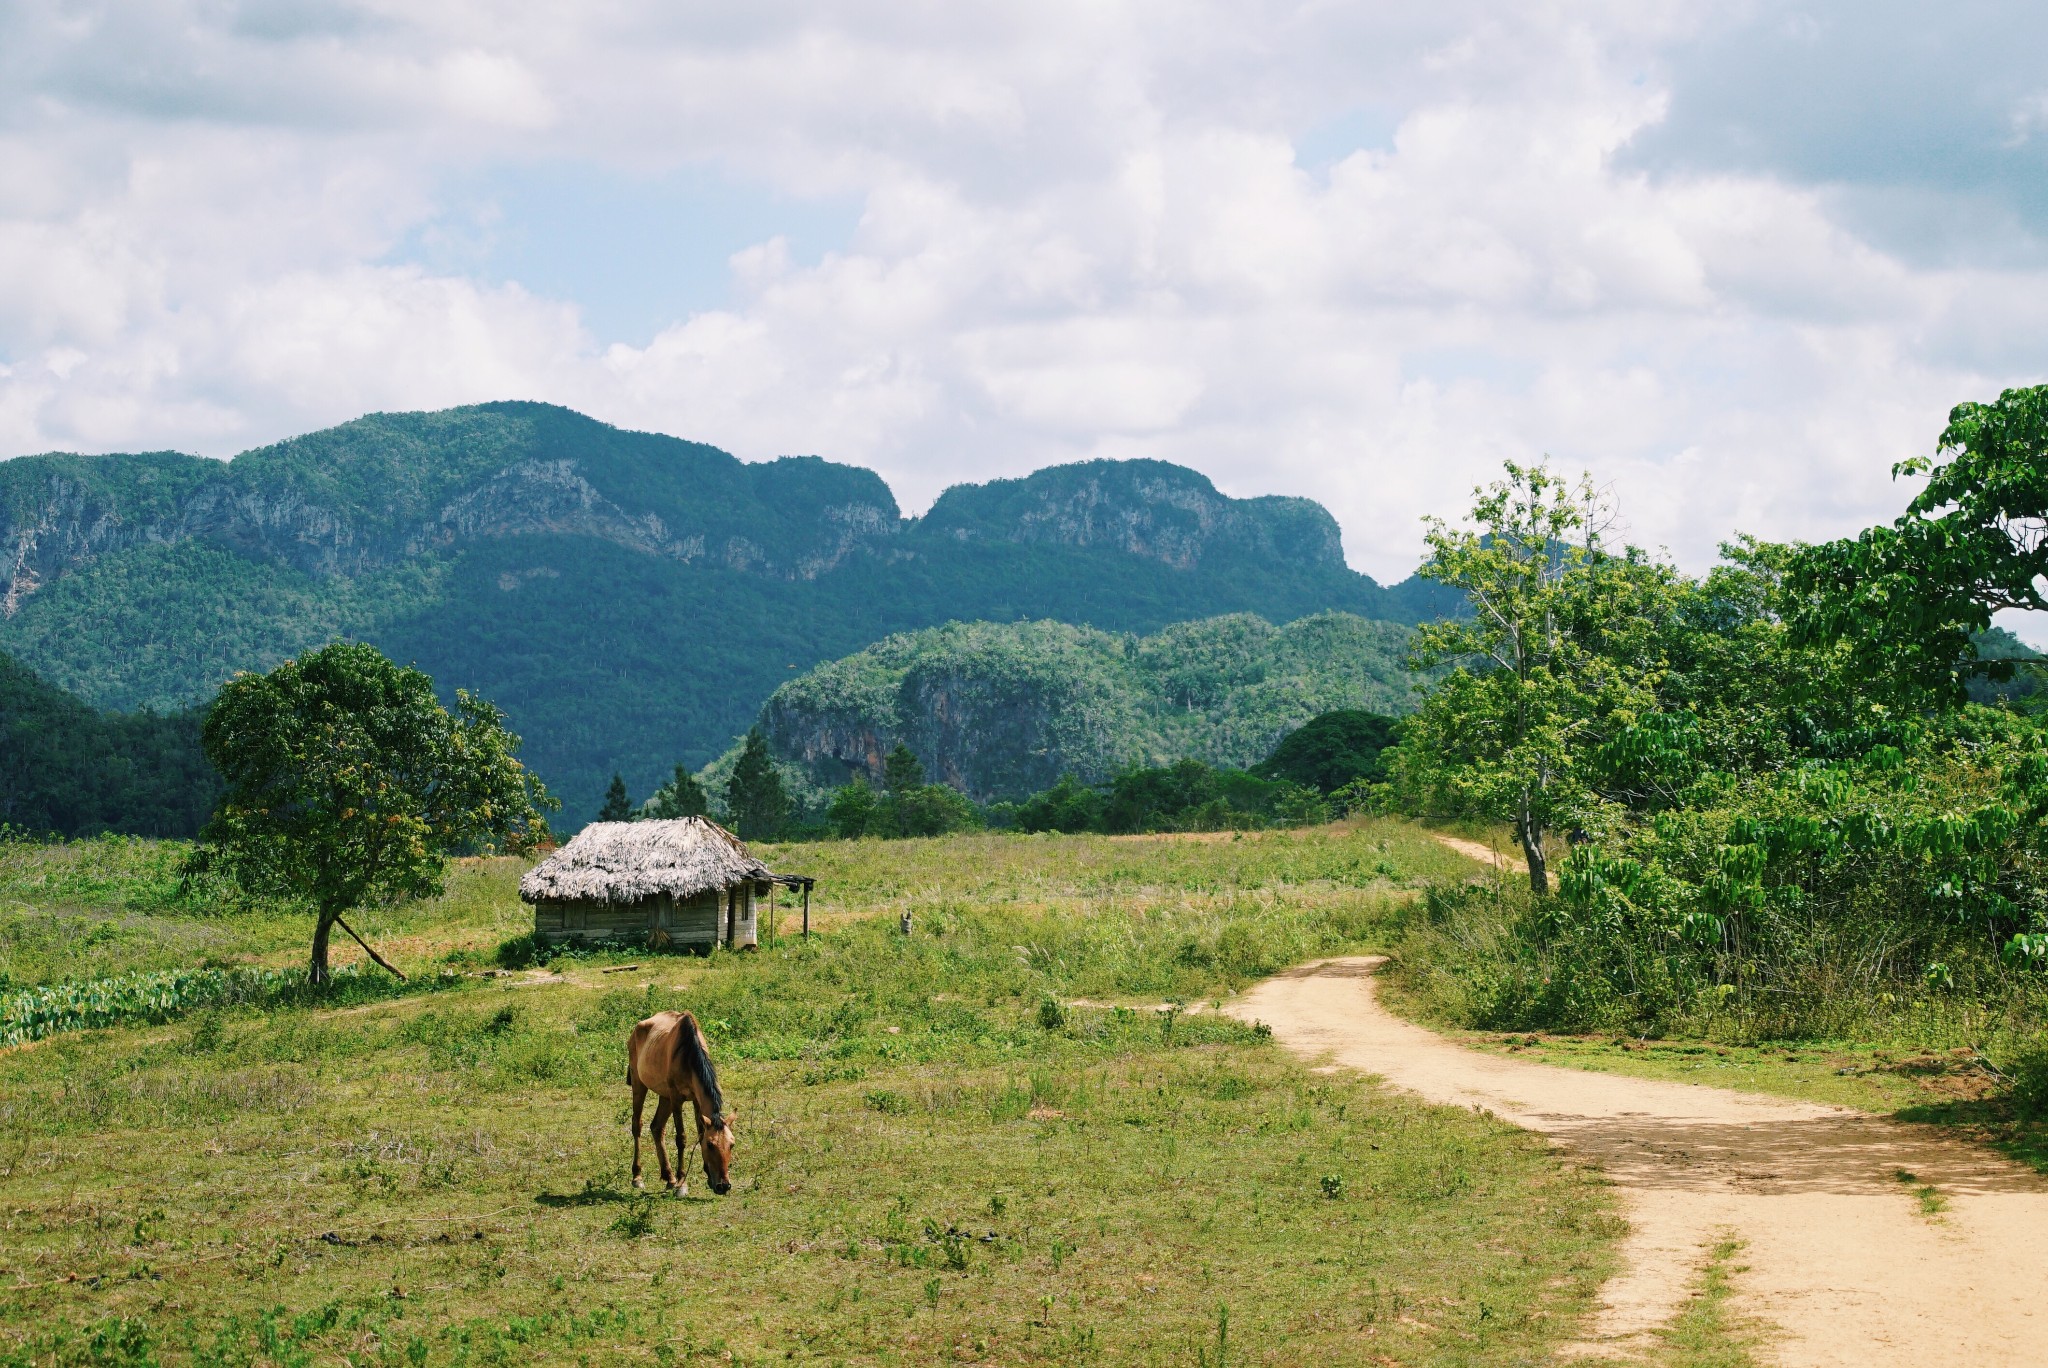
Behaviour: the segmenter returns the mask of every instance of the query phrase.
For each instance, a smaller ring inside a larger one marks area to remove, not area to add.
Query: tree
[[[905,837],[926,837],[980,828],[981,819],[971,800],[951,787],[941,784],[911,786],[891,794],[883,801],[888,810],[893,834]]]
[[[923,765],[906,744],[900,742],[884,759],[884,789],[892,794],[923,786],[925,779]]]
[[[633,820],[633,808],[622,776],[615,771],[604,801],[597,816],[599,822],[624,822]]]
[[[1643,685],[1653,672],[1654,631],[1667,614],[1672,572],[1631,552],[1615,557],[1601,543],[1609,516],[1589,481],[1567,482],[1546,468],[1506,464],[1507,478],[1477,491],[1469,529],[1430,519],[1426,539],[1431,553],[1420,573],[1465,593],[1473,609],[1469,618],[1440,621],[1418,629],[1412,663],[1417,670],[1455,664],[1408,722],[1398,751],[1399,781],[1411,797],[1512,822],[1526,859],[1532,889],[1545,894],[1549,886],[1544,840],[1550,831],[1585,808],[1592,796],[1584,763],[1617,720],[1656,706]]]
[[[764,736],[758,727],[749,731],[728,783],[727,806],[741,837],[750,840],[772,840],[780,831],[789,814],[790,801],[770,757]]]
[[[694,816],[706,816],[709,811],[708,795],[683,764],[679,763],[675,766],[671,782],[657,790],[646,810],[649,816],[659,819],[675,819]]]
[[[1017,808],[1016,823],[1025,832],[1053,831],[1067,833],[1103,830],[1105,821],[1105,799],[1100,791],[1082,783],[1072,774],[1063,774],[1053,786],[1030,797]]]
[[[425,673],[397,666],[368,644],[336,643],[285,662],[266,675],[240,674],[223,686],[202,727],[202,746],[227,788],[194,853],[194,870],[219,870],[252,893],[302,900],[316,917],[310,964],[312,982],[327,982],[330,932],[347,912],[369,904],[439,893],[449,855],[468,850],[529,851],[549,836],[541,809],[557,806],[515,756],[519,743],[493,705],[459,690],[453,715],[441,706]]]
[[[1360,778],[1376,779],[1382,777],[1381,753],[1397,739],[1399,726],[1397,719],[1362,710],[1338,710],[1316,716],[1283,738],[1268,758],[1251,771],[1263,778],[1284,780],[1329,794]]]
[[[851,781],[835,792],[828,810],[828,818],[835,832],[843,839],[856,839],[867,834],[877,803],[876,795],[863,776],[857,775]]]
[[[1936,459],[1913,458],[1894,465],[1893,477],[1927,475],[1927,484],[1892,525],[1868,528],[1856,537],[1801,549],[1787,579],[1798,602],[1792,622],[1802,643],[1848,640],[1865,675],[1907,700],[1961,701],[1972,678],[2011,679],[2011,661],[1986,660],[1974,646],[1998,609],[2048,610],[2042,587],[2048,576],[2048,385],[2005,390],[1995,402],[1958,404],[1939,440]]]

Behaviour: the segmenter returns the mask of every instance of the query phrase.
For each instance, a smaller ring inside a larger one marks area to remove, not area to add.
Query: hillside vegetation
[[[1407,628],[1326,612],[1277,627],[1246,613],[1179,624],[1144,638],[1058,623],[958,623],[893,637],[785,683],[769,698],[760,718],[775,756],[798,767],[811,785],[834,788],[857,774],[880,785],[888,753],[901,743],[915,753],[929,777],[981,801],[1024,798],[1070,775],[1090,784],[1127,769],[1191,759],[1238,769],[1266,759],[1280,738],[1318,714],[1346,708],[1392,713],[1410,708],[1413,680],[1405,667]]]
[[[194,835],[209,815],[221,785],[199,746],[199,718],[193,713],[121,715],[101,712],[45,682],[0,652],[0,826],[36,834],[89,835],[104,831],[163,836]]]
[[[499,403],[437,413],[379,414],[219,462],[175,454],[20,457],[0,467],[0,648],[97,708],[172,710],[202,701],[235,669],[266,669],[291,652],[349,635],[501,704],[573,821],[589,817],[614,769],[644,793],[680,759],[696,767],[716,756],[790,674],[860,649],[889,634],[955,620],[1057,619],[1124,633],[1232,611],[1285,620],[1328,609],[1409,622],[1435,614],[1445,596],[1419,581],[1388,590],[1344,566],[1333,519],[1307,499],[1228,499],[1195,472],[1160,462],[1092,462],[944,493],[923,519],[906,519],[874,472],[805,456],[748,464],[706,445],[617,429],[547,404]]]

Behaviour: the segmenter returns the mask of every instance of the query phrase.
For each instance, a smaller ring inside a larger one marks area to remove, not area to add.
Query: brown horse
[[[715,1194],[729,1192],[733,1133],[704,1037],[690,1012],[664,1011],[637,1023],[627,1039],[627,1081],[631,1087],[634,1148],[632,1175],[634,1188],[642,1188],[640,1142],[644,1098],[651,1089],[659,1098],[652,1124],[652,1136],[664,1185],[677,1195],[687,1195],[685,1146],[680,1111],[686,1098],[694,1108],[706,1179]],[[662,1127],[671,1118],[675,1118],[676,1170],[672,1176],[664,1144]]]

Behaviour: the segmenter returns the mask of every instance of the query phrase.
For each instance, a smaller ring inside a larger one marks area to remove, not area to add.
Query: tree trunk
[[[329,944],[332,927],[339,918],[339,912],[321,911],[318,916],[312,948],[309,977],[312,984],[323,985],[329,981]]]
[[[1525,797],[1517,824],[1517,834],[1524,851],[1532,891],[1539,896],[1546,895],[1549,890],[1546,864],[1542,846],[1544,831],[1541,822],[1532,814],[1530,806]]]

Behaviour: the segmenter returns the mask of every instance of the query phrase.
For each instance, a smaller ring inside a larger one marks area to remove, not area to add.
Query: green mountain
[[[1252,614],[1237,614],[1178,624],[1144,637],[1050,622],[956,623],[895,636],[785,683],[769,698],[759,721],[776,758],[796,768],[808,790],[831,789],[859,773],[879,785],[885,757],[900,741],[919,755],[928,776],[982,801],[1023,798],[1070,773],[1093,783],[1132,765],[1161,765],[1188,758],[1241,769],[1267,757],[1280,739],[1315,716],[1343,708],[1394,714],[1412,709],[1412,678],[1405,669],[1406,627],[1328,611],[1276,627]]]
[[[42,455],[0,462],[0,648],[98,708],[173,710],[205,699],[226,677],[339,635],[358,638],[499,703],[528,741],[525,757],[564,798],[570,821],[589,815],[614,769],[645,793],[680,759],[696,766],[716,755],[790,675],[890,635],[957,619],[1057,619],[1125,633],[1232,611],[1285,620],[1329,609],[1406,622],[1437,615],[1442,591],[1415,580],[1389,590],[1344,566],[1330,515],[1307,499],[1228,499],[1198,473],[1160,462],[1090,462],[944,493],[924,518],[906,519],[876,473],[805,456],[748,464],[710,446],[618,429],[546,404],[500,403],[442,412],[376,415],[219,462],[173,453],[115,456]]]
[[[12,658],[0,654],[0,824],[35,835],[51,832],[77,837],[110,830],[151,836],[191,836],[205,823],[219,791],[219,781],[199,746],[199,719],[195,713],[122,715],[102,713],[43,681]]]

